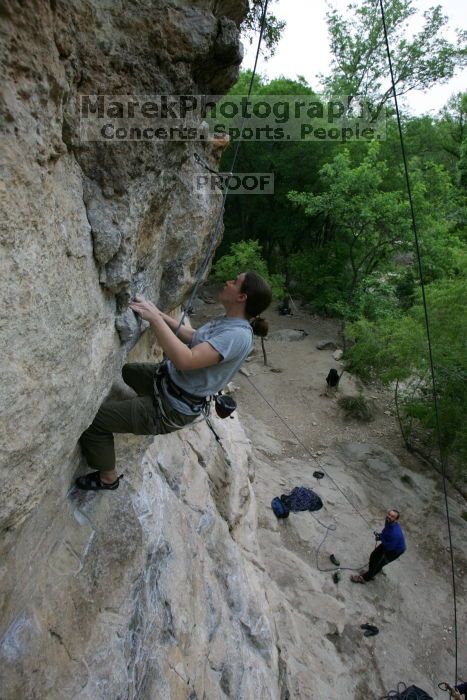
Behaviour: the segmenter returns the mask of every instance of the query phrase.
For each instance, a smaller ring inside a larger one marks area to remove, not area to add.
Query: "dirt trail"
[[[305,330],[308,335],[299,342],[266,341],[270,367],[264,367],[259,342],[254,356],[245,366],[250,375],[235,378],[240,415],[254,447],[255,475],[254,488],[258,503],[259,537],[265,565],[270,577],[269,601],[275,613],[285,671],[284,678],[290,697],[304,700],[367,699],[381,697],[402,682],[418,684],[435,698],[447,698],[436,686],[442,680],[452,681],[454,669],[453,614],[447,531],[440,477],[405,451],[394,416],[390,415],[391,396],[376,386],[363,387],[346,372],[341,379],[339,394],[356,394],[360,388],[375,405],[375,420],[367,424],[346,420],[335,399],[324,396],[325,378],[330,368],[342,366],[332,358],[332,350],[316,350],[317,341],[330,338],[339,344],[338,324],[299,312],[291,317],[281,317],[273,311],[267,313],[271,332],[284,328]],[[330,572],[321,572],[318,568],[330,568],[329,553],[335,553],[343,566],[356,567],[365,564],[374,545],[372,529],[382,529],[385,512],[388,507],[398,507],[409,547],[406,553],[366,586],[350,583],[348,571],[342,571],[342,579],[336,586]],[[459,676],[467,681],[467,653],[463,632],[466,616],[467,524],[460,515],[466,506],[461,496],[450,488],[449,495],[456,562],[459,632]],[[321,496],[326,506],[313,517],[310,513],[292,514],[287,521],[277,521],[270,508],[271,498],[298,485],[312,486]],[[310,456],[257,392],[258,388],[306,446]],[[359,625],[365,622],[376,624],[381,629],[377,637],[365,638]],[[200,309],[193,321],[196,326],[217,311],[215,304]],[[313,470],[324,467],[327,475],[319,482],[312,477]],[[317,549],[326,533],[323,523],[337,528],[329,533],[317,557]]]

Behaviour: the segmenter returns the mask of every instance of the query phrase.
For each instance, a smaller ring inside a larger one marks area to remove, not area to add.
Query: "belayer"
[[[170,433],[192,423],[201,413],[209,397],[220,391],[233,377],[251,351],[254,334],[264,336],[267,332],[267,322],[258,316],[270,305],[272,297],[271,289],[264,279],[254,272],[244,272],[225,284],[218,297],[226,312],[224,316],[214,319],[195,331],[192,327],[181,326],[177,335],[178,321],[163,313],[152,303],[138,296],[129,306],[151,325],[159,344],[168,359],[163,363],[133,363],[124,365],[122,371],[123,380],[139,395],[133,399],[103,402],[93,422],[80,437],[81,446],[89,466],[96,470],[76,479],[76,487],[86,490],[116,490],[120,480],[115,469],[114,433],[132,433],[138,435],[153,435]]]
[[[406,544],[404,534],[399,522],[400,514],[397,509],[392,509],[387,512],[385,520],[385,525],[383,529],[380,533],[374,532],[375,538],[378,544],[371,554],[369,559],[368,570],[359,574],[351,576],[352,582],[365,584],[370,581],[388,564],[400,557],[406,551]]]

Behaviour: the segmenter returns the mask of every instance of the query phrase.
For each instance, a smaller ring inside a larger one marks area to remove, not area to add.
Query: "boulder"
[[[335,350],[337,349],[337,345],[335,341],[329,339],[325,339],[320,341],[316,344],[316,348],[319,350]]]
[[[281,330],[274,331],[268,334],[268,339],[273,341],[284,342],[299,341],[304,339],[308,334],[306,331],[299,329],[279,329]]]

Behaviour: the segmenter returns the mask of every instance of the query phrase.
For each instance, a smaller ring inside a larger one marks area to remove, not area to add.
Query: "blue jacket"
[[[389,525],[386,525],[380,534],[380,540],[384,548],[389,551],[400,553],[404,552],[406,549],[406,545],[404,535],[401,526],[397,521]]]

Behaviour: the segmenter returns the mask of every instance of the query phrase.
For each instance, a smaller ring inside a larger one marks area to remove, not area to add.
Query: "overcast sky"
[[[271,10],[280,19],[286,20],[287,24],[274,57],[267,61],[260,57],[257,71],[270,79],[282,75],[293,79],[298,75],[303,75],[312,88],[318,89],[317,73],[328,73],[331,57],[325,16],[328,3],[324,0],[279,0],[270,5]],[[430,112],[435,113],[444,105],[453,93],[467,89],[467,70],[456,75],[449,83],[435,87],[426,92],[414,91],[407,96],[407,105],[411,113],[418,114]],[[415,5],[419,11],[418,19],[413,24],[415,32],[420,28],[423,11],[436,4],[441,4],[444,12],[449,18],[449,28],[467,28],[467,2],[463,0],[416,0]],[[241,68],[253,68],[256,47],[245,45],[246,55]],[[331,0],[331,5],[342,11],[349,5],[349,0]],[[453,31],[447,34],[451,39],[456,38]]]

